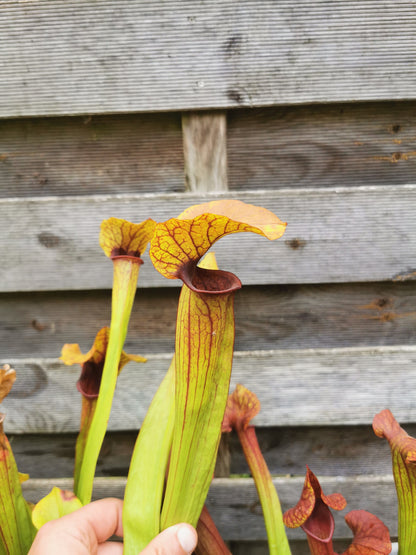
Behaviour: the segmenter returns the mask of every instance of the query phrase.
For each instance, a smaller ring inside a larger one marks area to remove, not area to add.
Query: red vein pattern
[[[181,278],[181,269],[188,265],[196,266],[201,258],[215,242],[225,235],[241,232],[251,232],[262,235],[271,240],[281,237],[285,230],[286,224],[280,221],[276,216],[266,209],[246,204],[240,201],[216,201],[190,207],[177,218],[173,218],[156,225],[149,254],[156,269],[163,275],[169,279]]]
[[[115,256],[130,256],[140,258],[152,237],[156,223],[153,220],[149,219],[137,224],[132,223],[122,219],[114,218],[110,218],[103,221],[101,225],[100,236],[100,245],[106,255],[111,258]]]

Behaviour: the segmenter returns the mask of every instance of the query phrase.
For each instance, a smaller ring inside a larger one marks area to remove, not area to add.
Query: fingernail
[[[196,534],[192,529],[187,526],[183,526],[178,529],[177,533],[177,537],[180,544],[184,551],[188,553],[192,553],[196,546],[197,541],[196,540]]]

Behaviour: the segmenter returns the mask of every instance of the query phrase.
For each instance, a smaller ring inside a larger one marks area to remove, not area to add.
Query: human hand
[[[123,555],[123,543],[106,541],[113,535],[122,536],[122,509],[123,503],[120,499],[109,498],[93,502],[70,514],[47,523],[40,529],[29,552],[29,555],[88,555]],[[189,524],[178,524],[165,530],[160,534],[142,551],[140,555],[189,555],[195,549],[197,542],[197,533]]]

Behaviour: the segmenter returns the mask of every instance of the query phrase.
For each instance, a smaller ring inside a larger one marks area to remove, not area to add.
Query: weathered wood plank
[[[236,351],[306,348],[319,348],[416,344],[416,281],[396,282],[314,285],[292,285],[248,286],[237,292],[235,305],[236,327]],[[85,352],[89,349],[98,329],[110,322],[110,291],[7,293],[0,294],[0,351],[3,357],[58,357],[64,343],[79,343]],[[130,322],[125,351],[132,353],[160,353],[173,351],[179,290],[175,288],[138,290]]]
[[[235,234],[217,243],[215,249],[220,267],[234,270],[244,284],[343,282],[400,279],[415,279],[416,256],[408,244],[416,234],[416,185],[393,187],[362,187],[354,189],[301,189],[272,192],[255,191],[231,195],[242,200],[267,207],[289,223],[284,238],[276,242],[270,242],[252,234]],[[3,231],[0,241],[0,254],[5,263],[0,270],[0,282],[2,291],[57,289],[91,289],[111,287],[112,275],[111,265],[98,246],[99,227],[102,220],[111,216],[122,217],[132,221],[140,221],[149,217],[162,221],[180,213],[188,206],[208,199],[230,197],[229,193],[206,194],[202,195],[133,195],[28,199],[0,199],[0,219]],[[143,266],[139,283],[141,287],[178,285],[178,280],[165,280],[148,262]]]
[[[73,475],[75,451],[76,433],[64,434],[43,434],[39,435],[29,434],[8,434],[7,433],[19,470],[29,474],[31,478],[40,478],[45,479],[69,477]],[[131,457],[138,432],[110,432],[105,437],[97,465],[96,472],[96,477],[127,476]]]
[[[269,555],[269,551],[267,541],[249,541],[241,542],[235,541],[237,542],[229,542],[232,555]],[[291,555],[310,555],[310,550],[307,541],[298,540],[300,541],[295,540],[290,542]],[[348,540],[335,540],[333,543],[333,548],[336,553],[345,553],[351,542],[351,538]],[[389,555],[398,555],[398,542],[392,542],[392,549]]]
[[[292,106],[265,109],[233,110],[228,112],[228,136],[229,184],[231,190],[256,188],[272,189],[297,186],[302,187],[330,186],[387,185],[413,183],[416,170],[416,105],[411,102],[386,102],[380,103]]]
[[[229,540],[265,540],[266,534],[261,509],[253,481],[248,478],[218,478],[213,480],[207,499],[207,506],[223,538]],[[376,477],[372,476],[343,478],[344,477],[319,477],[324,492],[328,494],[335,492],[343,493],[349,503],[344,511],[334,511],[335,527],[334,537],[338,539],[353,537],[344,520],[344,516],[348,511],[356,509],[365,509],[381,518],[388,526],[393,537],[397,536],[397,521],[396,500],[393,479],[390,475]],[[284,511],[295,505],[301,494],[304,478],[300,477],[284,478],[273,478]],[[50,480],[29,480],[23,484],[24,496],[30,501],[35,502],[48,493],[53,485],[66,489],[71,489],[73,480],[67,479]],[[125,478],[96,478],[93,498],[100,498],[109,496],[122,497],[125,485]],[[304,539],[304,533],[299,529],[288,529],[288,536],[290,540]]]
[[[371,424],[374,414],[385,408],[390,408],[400,422],[416,422],[416,410],[411,393],[416,385],[416,348],[412,346],[394,347],[235,352],[231,387],[240,382],[256,393],[260,400],[263,409],[254,421],[259,426],[310,426]],[[5,428],[8,433],[59,433],[76,431],[78,426],[80,399],[75,387],[79,372],[77,367],[68,368],[56,360],[29,359],[15,360],[1,360],[15,366],[19,377],[11,394],[3,401],[2,409],[7,415]],[[110,430],[139,429],[151,399],[168,367],[171,355],[149,355],[147,364],[130,363],[120,376],[109,426]]]
[[[261,510],[253,482],[249,479],[217,479],[213,483],[207,499],[207,505],[220,531],[227,539],[252,540],[264,539],[265,533]],[[376,476],[347,478],[341,477],[319,477],[324,493],[340,492],[345,496],[348,502],[347,509],[334,515],[335,523],[335,538],[347,538],[353,536],[343,519],[347,512],[354,509],[364,509],[375,514],[388,525],[393,536],[397,535],[396,508],[396,501],[393,480],[391,476]],[[304,478],[300,477],[292,478],[273,478],[280,498],[283,511],[295,505],[301,494]],[[301,529],[287,530],[289,539],[294,538],[303,538]],[[380,500],[386,500],[385,506]],[[225,508],[230,506],[230,512]]]
[[[388,443],[376,437],[370,425],[363,426],[269,427],[257,427],[256,431],[260,447],[272,474],[277,475],[303,475],[306,463],[319,475],[336,475],[345,476],[390,474],[391,470],[391,458]],[[76,434],[8,434],[20,470],[29,473],[32,478],[57,478],[71,476],[73,471],[75,442]],[[137,431],[129,432],[109,432],[106,436],[98,463],[96,476],[127,476]],[[229,459],[227,467],[227,477],[230,473],[239,475],[250,474],[236,434],[225,434],[226,442],[229,448]],[[405,424],[406,433],[416,438],[416,424]]]
[[[300,475],[304,473],[306,464],[312,468],[316,474],[323,475],[355,476],[360,475],[382,475],[391,473],[391,455],[388,443],[375,436],[372,427],[369,423],[365,426],[343,426],[285,427],[257,427],[256,431],[260,447],[264,455],[271,473],[277,475]],[[231,456],[231,474],[248,474],[249,470],[237,438],[233,432],[229,440]],[[407,424],[403,426],[409,434],[416,437],[416,424]]]
[[[83,351],[88,351],[98,330],[104,326],[109,325],[111,314],[111,291],[106,291],[78,292],[51,292],[15,294],[6,293],[0,294],[0,352],[10,357],[59,357],[64,343],[79,343]],[[129,331],[125,347],[126,352],[139,354],[140,352],[153,353],[172,352],[174,348],[177,304],[180,290],[176,288],[160,288],[137,292],[129,327]]]
[[[0,197],[25,197],[29,196],[107,194],[111,193],[168,192],[184,190],[183,157],[180,114],[169,113],[165,114],[133,114],[113,116],[0,120]]]
[[[237,541],[229,542],[230,550],[233,555],[269,555],[269,550],[267,540],[259,541]],[[310,550],[306,540],[291,540],[290,545],[291,555],[310,555]],[[335,540],[332,545],[335,552],[338,553],[343,553],[348,547],[350,543],[348,540]],[[392,551],[390,555],[397,555],[397,551],[395,552]]]
[[[348,104],[302,106],[228,111],[228,149],[230,188],[236,190],[281,188],[297,186],[308,187],[323,186],[392,185],[412,183],[416,170],[416,104],[412,102]],[[109,116],[0,120],[0,197],[11,197],[106,193],[168,192],[185,190],[180,115],[176,113],[160,114],[136,114]],[[195,190],[196,184],[213,165],[218,166],[209,182],[217,188],[226,184],[225,114],[221,112],[199,112],[184,115],[185,160],[191,190]],[[195,150],[195,144],[199,145],[210,142],[210,155],[203,158]]]
[[[322,0],[294,2],[287,0],[281,2],[249,0],[237,8],[232,0],[204,3],[194,0],[167,3],[155,0],[150,5],[137,0],[70,0],[20,2],[16,0],[2,3],[0,12],[1,52],[1,78],[0,111],[1,116],[47,115],[217,108],[317,102],[383,99],[407,99],[415,97],[416,63],[411,53],[416,47],[416,25],[413,2],[406,0],[327,2]]]
[[[229,542],[232,555],[269,555],[269,551],[267,541],[237,541],[235,542]],[[294,540],[290,542],[291,555],[310,555],[310,550],[306,540],[300,540],[298,541]],[[336,553],[345,553],[351,542],[351,538],[348,540],[337,540],[333,541],[333,548]],[[398,544],[397,541],[392,543],[392,549],[389,555],[398,555]]]
[[[227,173],[227,147],[226,143],[227,127],[226,112],[195,112],[182,114],[182,124],[185,170],[185,182],[189,191],[202,193],[228,190]]]

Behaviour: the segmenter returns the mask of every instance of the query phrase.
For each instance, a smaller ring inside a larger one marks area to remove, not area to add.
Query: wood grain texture
[[[56,196],[71,195],[172,192],[184,191],[183,157],[180,114],[132,114],[115,116],[0,120],[0,197]]]
[[[412,102],[378,103],[299,106],[228,111],[226,125],[224,112],[198,112],[184,114],[185,159],[190,189],[195,191],[196,184],[208,179],[212,190],[224,190],[227,179],[225,164],[227,158],[225,132],[227,127],[230,190],[265,189],[324,186],[391,185],[413,183],[416,172],[416,104]],[[32,196],[183,191],[185,187],[180,115],[176,113],[153,114],[0,120],[0,197],[25,197]],[[209,153],[202,156],[196,146],[208,147]]]
[[[207,506],[218,528],[224,539],[254,541],[267,539],[260,505],[253,481],[248,478],[214,478],[207,499]],[[357,508],[368,510],[383,520],[389,527],[392,537],[397,536],[397,511],[393,478],[389,476],[347,477],[319,477],[324,493],[340,492],[346,497],[348,504],[346,509],[340,512],[334,511],[335,525],[334,537],[338,539],[351,538],[351,533],[344,521],[344,515],[349,511]],[[283,511],[295,505],[299,499],[305,477],[277,477],[273,480],[277,489]],[[26,481],[22,486],[25,497],[28,501],[35,502],[48,493],[53,485],[70,490],[73,484],[71,479],[43,480],[35,480]],[[122,497],[125,486],[125,478],[99,478],[95,480],[94,499],[110,496]],[[299,529],[288,529],[289,540],[304,540],[304,532]],[[385,501],[380,504],[380,498]]]
[[[206,502],[208,509],[212,515],[221,534],[231,540],[257,540],[265,538],[265,531],[261,508],[254,485],[251,479],[218,479],[213,482]],[[397,534],[397,525],[395,493],[392,476],[375,476],[347,478],[341,477],[319,477],[324,493],[340,492],[346,497],[348,505],[346,509],[340,512],[334,511],[335,527],[335,538],[350,538],[352,534],[344,521],[344,515],[351,510],[361,508],[375,514],[387,524],[393,537]],[[274,478],[274,483],[279,495],[283,511],[295,505],[300,497],[304,480],[304,476],[289,478]],[[304,532],[300,529],[287,529],[288,539],[304,539]],[[386,499],[385,505],[380,503],[380,499]],[[230,506],[230,512],[225,508]]]
[[[86,352],[98,328],[109,323],[112,266],[97,245],[100,221],[112,215],[137,222],[150,216],[160,221],[176,215],[191,204],[229,196],[268,207],[289,223],[286,235],[275,244],[247,234],[228,238],[214,248],[221,267],[236,272],[247,287],[236,294],[237,339],[232,384],[243,383],[259,396],[263,409],[255,421],[259,442],[275,480],[284,510],[295,504],[301,492],[305,463],[320,476],[325,493],[341,491],[349,502],[347,510],[364,508],[380,516],[396,535],[396,504],[387,443],[375,437],[370,426],[375,413],[388,406],[410,434],[416,435],[416,411],[412,394],[416,385],[416,258],[412,246],[416,231],[416,61],[416,14],[414,1],[404,0],[261,2],[132,0],[9,0],[0,4],[0,183],[0,257],[0,363],[11,362],[17,369],[19,381],[1,408],[7,415],[5,425],[20,468],[35,477],[23,486],[29,500],[36,501],[55,484],[70,489],[75,437],[79,422],[80,398],[75,388],[79,367],[66,367],[56,360],[63,342],[78,342]],[[95,497],[122,496],[134,441],[149,404],[169,364],[173,347],[179,282],[162,279],[146,258],[125,350],[149,356],[146,365],[129,364],[120,376],[109,428],[98,464]],[[209,509],[235,554],[265,553],[265,530],[256,491],[250,478],[215,478],[208,499]],[[225,454],[217,473],[246,475],[247,467],[235,435],[224,438]],[[336,516],[337,551],[344,550],[350,533],[342,519],[346,511]],[[302,531],[289,531],[295,555],[307,554]]]
[[[322,189],[296,189],[273,192],[255,191],[231,195],[249,203],[265,206],[289,224],[283,239],[273,243],[252,234],[234,234],[217,243],[215,248],[220,268],[234,270],[244,284],[311,283],[415,279],[416,255],[408,244],[416,234],[416,185],[407,186]],[[215,198],[229,198],[229,192],[203,195],[125,195],[27,199],[0,199],[0,218],[4,231],[0,239],[0,256],[7,261],[0,270],[1,291],[86,289],[111,288],[112,265],[98,246],[99,227],[103,219],[113,216],[136,222],[151,217],[161,222],[181,212],[189,205]],[[167,280],[157,273],[147,259],[140,272],[140,287],[178,285],[178,280]]]
[[[227,173],[227,148],[226,143],[227,127],[226,112],[221,112],[195,112],[183,114],[182,119],[183,145],[184,149],[185,181],[189,191],[202,193],[228,190]]]
[[[391,458],[388,443],[375,436],[370,424],[363,426],[291,426],[256,427],[256,432],[260,447],[272,475],[303,475],[306,463],[318,476],[333,476],[382,475],[391,473]],[[23,472],[29,473],[32,478],[60,478],[72,475],[76,434],[8,434],[19,469]],[[128,432],[109,432],[106,436],[98,463],[96,475],[100,477],[119,476],[127,476],[132,452],[137,434],[136,430]],[[226,473],[223,477],[233,475],[250,475],[249,470],[236,434],[224,434],[224,443],[228,450],[225,465],[223,460],[219,471]],[[416,437],[416,424],[405,424],[404,428],[409,435]]]
[[[229,110],[228,115],[228,138],[229,182],[231,190],[256,188],[271,189],[290,187],[342,186],[351,187],[363,185],[396,185],[414,182],[416,173],[416,104],[412,102],[386,102],[380,103],[292,106],[246,110]]]
[[[260,539],[256,541],[246,541],[242,542],[236,541],[230,542],[230,550],[233,555],[269,555],[269,550],[267,540],[261,541]],[[310,550],[306,540],[294,540],[290,542],[291,555],[310,555]],[[333,548],[336,553],[343,553],[349,545],[348,540],[335,540],[333,543]],[[393,552],[389,555],[395,555]]]
[[[300,475],[305,472],[306,464],[319,476],[333,476],[382,475],[391,473],[391,455],[388,443],[375,436],[372,427],[369,423],[365,426],[341,426],[287,427],[257,427],[256,432],[260,447],[272,474],[279,475]],[[231,474],[248,474],[249,470],[237,438],[233,432],[229,438],[231,462]],[[411,436],[416,437],[416,424],[404,424],[405,429]]]
[[[27,473],[33,478],[52,479],[73,476],[75,451],[76,433],[71,434],[7,434],[14,453],[19,470]],[[96,477],[127,476],[131,457],[138,432],[133,432],[112,432],[107,434],[104,440],[97,465],[96,472]]]
[[[239,352],[235,353],[231,383],[232,390],[237,383],[242,383],[259,397],[263,409],[253,422],[259,426],[310,426],[371,424],[374,415],[388,406],[400,422],[416,422],[416,410],[411,393],[416,385],[416,348],[412,346],[393,347]],[[80,400],[75,384],[79,374],[79,367],[66,367],[54,359],[3,359],[1,363],[9,363],[16,368],[18,378],[12,392],[3,402],[2,409],[7,415],[5,430],[9,433],[60,433],[76,431],[78,427]],[[130,430],[139,428],[152,398],[168,367],[171,355],[150,355],[146,364],[130,363],[120,375],[108,430]]]
[[[416,63],[412,54],[416,45],[414,2],[406,0],[327,2],[322,0],[296,2],[247,1],[238,6],[231,0],[204,3],[194,0],[166,3],[162,0],[155,0],[150,4],[135,0],[70,0],[20,2],[12,0],[1,4],[0,20],[2,68],[1,73],[0,113],[2,117],[168,110],[185,110],[318,102],[384,99],[409,99],[415,97]]]
[[[416,344],[416,281],[401,282],[362,283],[346,284],[245,286],[236,294],[235,303],[236,338],[235,347],[237,351],[307,348],[319,348]],[[111,291],[63,291],[55,292],[0,293],[0,351],[4,357],[58,357],[64,343],[79,343],[84,352],[88,351],[98,330],[110,322]],[[128,353],[155,353],[172,352],[174,348],[177,304],[179,293],[177,288],[154,288],[138,291],[132,313],[125,348]]]

